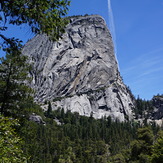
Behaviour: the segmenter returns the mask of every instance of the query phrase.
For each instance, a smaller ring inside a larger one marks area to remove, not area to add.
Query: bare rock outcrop
[[[153,119],[156,120],[163,119],[163,96],[154,96],[152,100],[154,109],[152,115]]]
[[[35,100],[42,103],[46,100],[53,101],[52,104],[53,109],[57,109],[57,107],[62,107],[66,110],[70,110],[73,112],[79,112],[80,115],[90,116],[91,114],[96,118],[100,118],[103,116],[110,116],[114,119],[118,118],[121,121],[133,119],[133,109],[134,105],[132,96],[123,82],[119,72],[117,62],[114,53],[114,48],[111,35],[103,18],[97,15],[90,16],[72,18],[69,25],[67,26],[66,31],[58,42],[49,41],[48,37],[44,35],[38,35],[28,42],[23,49],[23,53],[29,57],[29,62],[33,64],[33,69],[30,74],[33,79],[31,86],[36,91]]]

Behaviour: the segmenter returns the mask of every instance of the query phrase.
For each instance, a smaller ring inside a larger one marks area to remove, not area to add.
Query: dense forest
[[[133,162],[159,163],[163,162],[163,133],[161,127],[158,127],[155,123],[147,124],[148,113],[151,113],[153,109],[152,105],[152,101],[146,101],[139,98],[135,100],[136,104],[135,110],[135,120],[123,122],[119,122],[118,119],[114,121],[109,117],[104,117],[101,119],[95,119],[91,116],[89,117],[81,116],[77,113],[72,113],[68,110],[65,114],[63,107],[56,110],[52,110],[50,101],[48,104],[48,109],[44,113],[40,106],[35,103],[32,96],[34,92],[23,82],[32,80],[28,76],[28,71],[30,70],[30,66],[26,63],[27,57],[22,56],[19,49],[21,49],[20,43],[18,40],[5,49],[7,53],[5,58],[1,58],[0,65],[0,145],[0,162],[9,163],[21,163],[25,162],[34,163],[98,163],[120,162],[118,163]],[[34,114],[43,118],[40,123],[30,120],[30,116]],[[137,121],[141,118],[144,122]]]
[[[30,70],[30,66],[26,62],[27,58],[21,55],[20,50],[21,49],[20,42],[16,40],[12,45],[6,47],[6,57],[1,58],[0,71],[0,151],[0,162],[9,163],[27,163],[25,162],[34,163],[110,163],[137,162],[156,163],[163,162],[163,135],[162,128],[157,126],[155,123],[148,124],[146,120],[149,115],[145,113],[151,113],[153,109],[152,105],[152,101],[146,101],[139,98],[135,101],[135,120],[123,122],[119,122],[118,119],[114,121],[109,117],[104,117],[100,119],[95,119],[91,116],[89,117],[81,116],[77,113],[65,112],[63,108],[58,108],[56,111],[52,110],[51,103],[48,101],[48,109],[44,112],[40,106],[35,103],[32,96],[34,92],[23,82],[32,80],[28,76],[28,71]],[[38,116],[43,120],[37,122],[30,120],[30,116],[34,114]],[[141,118],[144,122],[137,121]]]
[[[0,2],[1,7],[0,10],[3,16],[0,15],[0,22],[3,26],[0,26],[0,37],[2,41],[0,43],[0,48],[6,53],[5,57],[0,58],[0,163],[129,163],[163,163],[163,133],[162,128],[153,123],[149,124],[145,122],[147,113],[152,111],[151,102],[146,101],[139,98],[136,101],[135,113],[136,119],[140,118],[144,118],[144,122],[140,123],[136,120],[123,122],[119,122],[118,119],[114,121],[109,117],[104,117],[100,119],[95,119],[91,116],[89,117],[81,116],[77,113],[65,112],[63,108],[58,108],[56,111],[52,110],[50,102],[48,102],[48,107],[47,111],[43,111],[41,107],[33,101],[33,91],[28,87],[26,83],[31,80],[28,76],[31,67],[28,65],[27,58],[21,54],[22,44],[21,40],[13,37],[9,38],[2,33],[9,29],[5,24],[16,25],[28,24],[32,32],[36,33],[44,33],[51,37],[52,40],[58,40],[61,36],[67,23],[62,17],[66,15],[70,1],[64,0],[60,1],[38,0],[33,1],[23,0],[17,0],[13,1],[8,0]],[[41,120],[36,122],[29,117],[35,115]]]
[[[81,116],[77,113],[72,113],[67,110],[66,114],[62,108],[52,111],[50,101],[47,112],[43,112],[39,105],[31,102],[25,104],[21,114],[16,114],[9,118],[5,117],[1,115],[0,124],[1,128],[0,129],[1,134],[0,145],[1,153],[0,151],[1,158],[1,162],[8,160],[5,162],[22,162],[45,163],[110,163],[115,162],[119,163],[132,162],[161,163],[163,160],[163,130],[154,123],[145,125],[135,121],[131,122],[126,122],[112,121],[110,117],[104,117],[101,119],[96,120],[91,116],[89,117]],[[33,113],[42,117],[42,121],[38,122],[30,121],[29,116]]]

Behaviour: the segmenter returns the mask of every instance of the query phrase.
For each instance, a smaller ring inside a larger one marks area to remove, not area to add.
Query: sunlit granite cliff
[[[44,35],[38,35],[28,42],[23,49],[23,53],[29,57],[29,62],[33,65],[33,69],[30,73],[33,79],[31,85],[32,88],[36,91],[35,100],[40,103],[44,103],[44,100],[51,101],[53,109],[57,109],[59,107],[64,108],[65,111],[70,110],[73,112],[77,112],[81,115],[91,116],[92,115],[96,118],[100,118],[103,116],[110,116],[114,119],[118,118],[121,121],[130,120],[134,117],[132,111],[134,106],[132,96],[123,82],[119,72],[117,62],[115,58],[112,38],[104,20],[101,16],[93,15],[94,16],[76,17],[71,19],[69,24],[66,29],[66,33],[64,33],[62,38],[57,42],[49,41],[48,37]]]

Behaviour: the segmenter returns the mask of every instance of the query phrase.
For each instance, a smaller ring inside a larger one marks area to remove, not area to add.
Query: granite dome
[[[123,82],[119,72],[117,62],[114,53],[114,48],[111,35],[103,18],[98,15],[94,15],[90,16],[70,18],[70,23],[67,27],[62,39],[57,42],[49,41],[48,37],[44,35],[38,35],[28,42],[23,49],[23,53],[29,57],[29,62],[33,64],[33,69],[30,74],[33,79],[30,86],[36,90],[35,100],[42,103],[46,100],[51,101],[53,109],[60,107],[64,108],[65,111],[70,110],[73,112],[77,112],[81,115],[91,116],[91,114],[96,118],[100,118],[103,116],[110,116],[114,119],[118,118],[120,121],[129,120],[133,118],[132,110],[134,106],[132,96]]]

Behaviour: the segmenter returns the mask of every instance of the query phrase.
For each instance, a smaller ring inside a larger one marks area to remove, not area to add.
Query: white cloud
[[[115,55],[117,62],[118,63],[117,55],[117,50],[116,37],[116,33],[115,29],[114,18],[112,9],[111,4],[111,0],[108,0],[108,10],[109,22],[109,26],[112,36],[113,41],[114,43],[114,47]],[[120,71],[119,65],[119,63],[118,66],[118,67]]]
[[[138,58],[130,62],[125,69],[121,69],[122,71],[122,73],[125,83],[131,87],[134,94],[135,95],[140,95],[145,97],[148,98],[152,97],[154,94],[161,93],[162,93],[160,89],[159,89],[162,82],[163,84],[163,48],[158,48],[160,49],[156,49],[147,53],[145,53]]]

